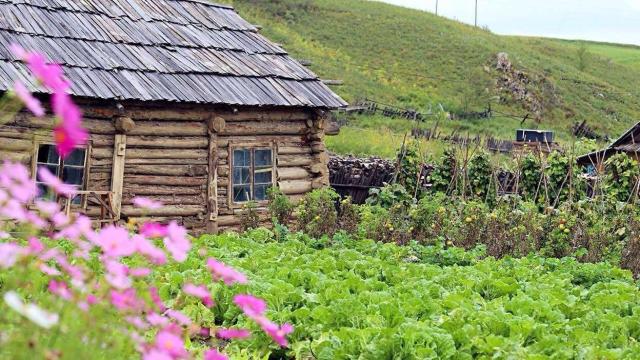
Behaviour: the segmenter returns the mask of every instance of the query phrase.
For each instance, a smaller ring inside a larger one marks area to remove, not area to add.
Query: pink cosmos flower
[[[173,359],[170,355],[163,352],[157,349],[153,348],[148,351],[144,353],[142,359],[145,360],[173,360]]]
[[[0,243],[0,268],[8,269],[12,267],[17,261],[21,256],[25,254],[25,250],[20,246],[14,243]]]
[[[110,299],[113,306],[117,309],[121,311],[128,310],[136,310],[141,308],[145,305],[141,300],[137,298],[136,294],[134,289],[126,289],[128,290],[120,291],[112,290],[110,293]]]
[[[163,207],[163,205],[161,202],[152,200],[148,198],[144,197],[135,197],[133,200],[133,205],[139,208],[141,208],[149,210],[154,210],[159,209]]]
[[[167,227],[161,224],[153,222],[146,222],[141,226],[139,230],[140,234],[148,238],[155,238],[164,237],[168,235]]]
[[[38,178],[50,188],[57,194],[67,197],[73,197],[76,195],[76,191],[74,187],[70,185],[64,183],[56,176],[51,173],[48,168],[44,167],[38,167]]]
[[[209,349],[204,355],[204,360],[228,360],[228,357],[223,354],[219,353],[216,349]]]
[[[148,324],[141,318],[136,316],[130,316],[125,318],[126,321],[136,327],[136,328],[140,330],[144,330],[148,328]]]
[[[11,44],[10,48],[14,55],[25,62],[38,80],[46,87],[55,92],[66,92],[69,88],[69,82],[64,77],[62,69],[58,64],[47,64],[46,58],[42,54],[34,52],[26,52],[23,48],[16,44]]]
[[[219,329],[216,333],[217,337],[224,339],[230,340],[233,339],[245,339],[249,337],[250,337],[250,331],[246,329]]]
[[[156,335],[155,348],[169,355],[174,358],[186,356],[187,352],[184,346],[184,341],[178,336],[169,331],[163,330]]]
[[[255,297],[251,295],[245,295],[239,294],[234,297],[234,302],[247,316],[251,318],[255,318],[263,316],[266,310],[266,303],[261,299]]]
[[[149,324],[156,327],[163,327],[169,324],[169,319],[163,316],[156,313],[152,313],[148,315],[147,315],[146,319]]]
[[[245,275],[222,263],[212,258],[207,260],[207,266],[211,272],[214,280],[222,280],[227,285],[231,285],[235,283],[245,284],[247,283],[247,279]]]
[[[70,301],[73,299],[73,295],[67,285],[67,284],[61,281],[51,280],[48,285],[48,289],[52,294],[56,295],[65,300]]]
[[[20,204],[25,204],[29,202],[38,195],[38,188],[31,178],[29,170],[22,164],[5,161],[0,168],[0,203],[6,202],[10,199],[16,201]]]
[[[39,100],[33,96],[23,83],[19,81],[14,82],[13,90],[17,96],[23,103],[27,108],[30,111],[37,117],[41,117],[45,115],[45,111],[42,106]]]
[[[190,283],[184,285],[183,290],[186,294],[199,298],[206,307],[213,307],[214,303],[211,297],[210,293],[205,286],[198,286]]]
[[[60,276],[61,274],[61,272],[59,270],[44,263],[41,263],[38,267],[43,273],[49,276]]]
[[[149,268],[135,268],[129,270],[129,275],[140,278],[141,277],[145,277],[149,276],[152,272],[153,271]]]
[[[130,256],[136,252],[136,245],[129,238],[129,234],[126,229],[111,225],[101,230],[96,241],[98,246],[100,246],[105,256],[112,258],[117,258],[125,256]]]
[[[129,270],[127,266],[116,261],[107,259],[104,262],[107,271],[105,275],[105,280],[113,287],[120,290],[129,289],[132,285],[132,280],[128,277]]]
[[[176,221],[172,221],[167,228],[167,235],[164,240],[164,244],[166,249],[170,252],[173,258],[178,262],[184,262],[191,247],[191,243],[187,238],[187,232],[185,228],[178,225]]]
[[[162,301],[159,295],[158,291],[156,287],[150,287],[148,290],[152,301],[157,308],[161,311],[165,311],[166,307]]]
[[[53,136],[56,143],[56,148],[58,153],[62,158],[66,158],[75,148],[84,145],[87,141],[89,136],[87,132],[81,125],[82,114],[78,106],[73,102],[68,94],[64,93],[54,93],[52,99],[52,104],[54,112],[60,120],[53,132]]]
[[[262,320],[260,324],[263,330],[268,335],[278,344],[282,347],[288,347],[288,342],[286,336],[291,333],[292,333],[294,329],[292,325],[287,323],[283,324],[281,327],[265,319]]]
[[[26,51],[18,45],[12,43],[11,50],[16,56],[26,62],[30,70],[43,85],[53,92],[52,99],[52,108],[59,121],[54,130],[54,139],[56,143],[56,148],[59,154],[62,158],[66,158],[72,151],[76,147],[85,144],[88,139],[88,134],[81,124],[82,115],[78,106],[73,103],[70,95],[66,93],[70,87],[70,83],[64,76],[62,67],[56,64],[48,64],[45,58],[42,54]]]
[[[44,251],[45,247],[44,245],[38,238],[34,237],[30,237],[28,240],[28,249],[29,253],[33,255],[38,254]]]
[[[183,326],[188,326],[192,324],[191,319],[179,311],[170,309],[164,313],[179,324]]]
[[[156,264],[159,265],[165,264],[167,260],[164,252],[158,248],[154,246],[152,242],[147,239],[143,236],[139,235],[134,235],[132,238],[132,242],[139,253],[143,255]]]
[[[1,231],[0,232],[0,239],[6,239],[10,237],[10,236],[7,232]]]

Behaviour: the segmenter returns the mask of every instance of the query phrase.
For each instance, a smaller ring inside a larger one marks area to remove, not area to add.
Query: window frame
[[[77,149],[83,149],[85,152],[84,161],[82,166],[83,170],[83,180],[79,191],[86,191],[89,181],[89,170],[92,146],[90,141],[86,145],[77,147]],[[38,163],[39,165],[38,159],[41,146],[46,145],[55,146],[55,142],[48,140],[36,140],[34,143],[34,147],[32,153],[32,176],[35,182],[38,182],[37,175]],[[81,198],[79,204],[71,203],[71,208],[86,210],[87,206],[87,195],[79,195]],[[62,159],[60,159],[60,169],[64,169],[64,163]],[[60,197],[56,195],[55,201],[60,202]],[[75,167],[81,167],[77,165],[69,165]],[[59,174],[55,174],[57,178]]]
[[[228,193],[228,203],[231,209],[241,208],[249,202],[253,201],[259,205],[265,205],[269,203],[267,199],[258,201],[251,199],[244,202],[238,202],[234,201],[234,181],[233,177],[234,173],[234,152],[237,150],[250,150],[250,164],[249,168],[250,178],[250,197],[254,197],[255,175],[255,150],[271,150],[271,187],[277,186],[277,169],[276,158],[277,148],[273,142],[247,143],[239,143],[229,144],[228,151],[228,165],[229,169],[227,193]]]

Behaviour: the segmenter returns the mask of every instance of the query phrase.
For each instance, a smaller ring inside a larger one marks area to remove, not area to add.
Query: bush
[[[275,224],[287,225],[291,221],[291,217],[293,212],[294,206],[287,196],[283,194],[279,188],[275,187],[270,187],[267,193],[269,202],[268,208],[272,221]]]
[[[340,197],[333,189],[327,188],[315,190],[307,194],[303,199],[297,209],[298,213],[297,225],[297,229],[312,237],[320,238],[325,235],[332,236],[337,230],[337,215],[336,203]]]

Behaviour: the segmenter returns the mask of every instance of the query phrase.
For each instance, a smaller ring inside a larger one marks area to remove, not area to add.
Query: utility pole
[[[439,0],[436,0],[435,15],[438,16],[438,6]]]
[[[479,26],[478,25],[478,21],[477,23],[478,17],[478,0],[475,0],[475,27]]]

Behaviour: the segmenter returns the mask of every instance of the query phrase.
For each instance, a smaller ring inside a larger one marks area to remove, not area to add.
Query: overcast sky
[[[479,25],[486,25],[494,32],[500,34],[527,35],[573,39],[581,39],[632,44],[640,45],[640,0],[478,0],[479,13],[478,18]],[[439,14],[451,18],[473,24],[475,0],[439,0]],[[436,0],[381,0],[388,3],[435,12]]]

